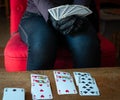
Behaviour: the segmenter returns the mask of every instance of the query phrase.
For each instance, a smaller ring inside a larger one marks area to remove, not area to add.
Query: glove
[[[73,25],[76,20],[77,19],[72,16],[66,17],[68,18],[64,18],[60,20],[58,20],[58,21],[54,19],[50,14],[49,16],[49,18],[48,23],[49,21],[50,25],[51,23],[54,28],[55,29],[60,32],[60,33],[66,35],[64,34],[69,34],[73,27]]]
[[[79,32],[87,30],[88,26],[89,26],[88,23],[88,19],[85,17],[78,16],[74,16],[76,19],[76,21],[75,21],[72,29],[70,33],[70,34],[74,34]]]
[[[61,20],[57,22],[58,26],[58,30],[61,31],[59,32],[65,35],[69,34],[73,28],[74,26],[75,21],[76,23],[76,18],[72,16],[69,16],[69,17],[62,19]]]
[[[53,27],[57,30],[64,35],[65,35],[76,32],[82,28],[83,22],[83,18],[81,17],[79,17],[75,15],[64,18],[58,21],[56,21],[50,14],[49,18],[50,22],[51,22]]]

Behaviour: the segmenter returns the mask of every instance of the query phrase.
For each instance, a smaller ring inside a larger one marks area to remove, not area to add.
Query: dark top
[[[94,25],[95,27],[98,31],[98,26],[99,26],[98,22],[99,22],[98,16],[95,3],[94,0],[28,0],[27,7],[26,11],[34,13],[36,13],[43,16],[46,21],[48,20],[48,10],[49,8],[53,8],[53,7],[65,4],[72,4],[83,5],[89,7],[93,12],[92,14],[87,17],[91,19],[89,20],[93,23],[93,27]]]

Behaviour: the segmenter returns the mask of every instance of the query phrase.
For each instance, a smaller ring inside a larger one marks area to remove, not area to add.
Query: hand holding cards
[[[81,5],[62,5],[60,6],[48,9],[48,11],[52,17],[56,20],[60,20],[64,18],[69,16],[76,15],[84,17],[92,13],[92,12],[88,7]]]

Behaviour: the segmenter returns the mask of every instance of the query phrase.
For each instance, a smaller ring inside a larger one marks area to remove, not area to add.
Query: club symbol
[[[90,89],[87,89],[85,90],[90,91]]]
[[[89,84],[86,84],[86,86],[89,86]]]
[[[88,88],[93,89],[93,87],[91,86]]]
[[[88,84],[92,84],[92,82],[88,82]]]
[[[82,78],[80,79],[85,80],[85,78]]]
[[[66,74],[66,72],[62,73],[65,74]]]
[[[84,91],[85,95],[87,92],[88,91]]]
[[[85,81],[82,81],[82,83],[85,83]]]
[[[86,86],[84,86],[81,88],[86,88]]]
[[[92,91],[90,92],[93,94],[96,92]]]
[[[91,80],[89,77],[88,80]]]

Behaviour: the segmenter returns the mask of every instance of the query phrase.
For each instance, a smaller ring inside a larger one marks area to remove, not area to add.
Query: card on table
[[[48,76],[44,75],[35,74],[31,74],[31,92],[33,100],[46,99],[53,99],[53,97],[51,89],[50,82],[48,78]]]
[[[6,87],[8,88],[4,88],[3,97],[3,99],[1,100],[25,100],[25,90],[22,88],[12,88]]]
[[[77,92],[72,76],[69,74],[71,73],[59,71],[53,71],[56,84],[58,94],[60,95],[69,94],[77,94]]]
[[[99,96],[100,95],[98,87],[95,81],[95,79],[93,79],[93,83],[87,83],[89,82],[81,83],[80,83],[78,87],[79,90],[79,94],[82,96]]]
[[[90,73],[82,72],[73,72],[75,79],[76,85],[77,85],[79,90],[79,94],[82,96],[99,96],[100,94],[98,87],[95,80],[91,75]]]
[[[92,75],[91,77],[90,73],[84,72],[73,72],[76,84],[78,87],[79,83],[80,83],[84,80],[88,80],[86,79],[91,80],[92,80]]]

